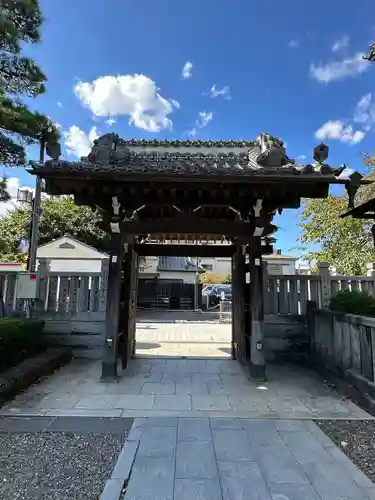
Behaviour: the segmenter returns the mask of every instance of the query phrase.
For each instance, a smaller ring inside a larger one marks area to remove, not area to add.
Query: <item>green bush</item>
[[[23,360],[40,352],[43,347],[41,335],[44,327],[44,321],[32,320],[21,318],[0,318],[0,372],[18,364]]]
[[[340,312],[368,316],[375,316],[375,297],[366,292],[342,290],[336,293],[330,300],[329,309]]]

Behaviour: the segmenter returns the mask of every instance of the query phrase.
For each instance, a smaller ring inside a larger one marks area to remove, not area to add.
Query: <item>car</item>
[[[221,300],[230,301],[232,300],[232,289],[231,285],[227,284],[217,284],[219,285],[214,285],[209,293],[209,297],[210,297],[209,301],[211,306],[215,306],[218,305]]]
[[[214,285],[210,284],[211,285],[207,285],[202,288],[202,296],[204,296],[209,295],[209,294],[212,289]]]

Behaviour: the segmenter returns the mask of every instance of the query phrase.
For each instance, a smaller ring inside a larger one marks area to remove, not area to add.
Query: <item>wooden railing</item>
[[[264,295],[265,293],[264,310],[265,314],[287,314],[302,315],[306,314],[307,306],[307,302],[311,300],[320,303],[320,276],[316,275],[305,276],[295,275],[273,275],[264,280]]]
[[[331,294],[333,295],[337,292],[341,290],[346,290],[355,291],[353,290],[365,291],[371,294],[371,295],[375,295],[375,284],[373,276],[362,276],[364,277],[356,276],[349,277],[347,276],[336,276],[331,276]]]
[[[368,381],[374,381],[375,341],[375,318],[352,315],[345,315],[325,310],[311,310],[308,315],[308,325],[310,340],[311,359],[323,365],[329,370],[335,369],[344,372],[351,369],[360,374]]]
[[[268,275],[266,265],[264,275],[264,305],[266,314],[288,314],[305,315],[307,310],[307,302],[312,301],[316,303],[318,308],[327,308],[331,297],[340,290],[347,290],[352,291],[357,290],[366,292],[375,295],[375,265],[372,263],[368,265],[368,276],[347,276],[334,274],[330,272],[328,264],[320,263],[318,267],[318,273],[307,275]]]

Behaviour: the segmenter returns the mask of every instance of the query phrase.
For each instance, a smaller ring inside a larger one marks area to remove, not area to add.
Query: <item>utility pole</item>
[[[29,253],[27,269],[30,272],[35,272],[36,268],[36,258],[38,242],[39,232],[39,227],[41,208],[42,181],[38,175],[36,179],[35,195],[32,203],[31,226],[31,232],[29,244]],[[44,163],[45,146],[45,140],[43,132],[42,137],[40,141],[40,146],[39,163],[42,164]]]

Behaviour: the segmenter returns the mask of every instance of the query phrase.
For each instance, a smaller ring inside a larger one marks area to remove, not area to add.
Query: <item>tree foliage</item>
[[[40,29],[43,21],[39,5],[39,0],[2,0],[0,12],[0,157],[0,163],[8,165],[24,164],[25,154],[24,146],[41,140],[48,141],[56,141],[59,135],[56,127],[50,119],[43,115],[32,111],[20,101],[23,96],[36,97],[44,92],[46,77],[34,61],[21,55],[21,46],[26,43],[34,44],[40,42]]]
[[[39,237],[38,244],[42,245],[67,234],[101,251],[108,251],[109,236],[100,228],[101,220],[101,216],[99,212],[92,212],[91,208],[86,206],[76,206],[72,197],[63,197],[55,198],[51,197],[42,201],[42,212],[39,229]],[[7,260],[22,262],[24,257],[21,257],[19,250],[22,240],[27,239],[30,225],[30,209],[24,206],[9,212],[4,218],[0,220],[0,240],[2,243],[0,250],[3,254],[0,258]]]
[[[218,274],[211,272],[208,271],[201,273],[199,278],[200,282],[202,285],[215,284],[220,284],[231,283],[230,276],[230,275],[225,276],[225,275]]]
[[[366,264],[374,258],[374,249],[371,231],[372,221],[361,220],[350,217],[342,218],[338,217],[347,210],[347,198],[343,196],[339,197],[330,196],[325,200],[320,199],[310,200],[306,202],[302,213],[300,226],[302,230],[300,242],[310,244],[320,244],[320,249],[308,252],[306,258],[310,261],[315,259],[320,262],[324,261],[343,270],[346,275],[363,275],[366,271]]]

